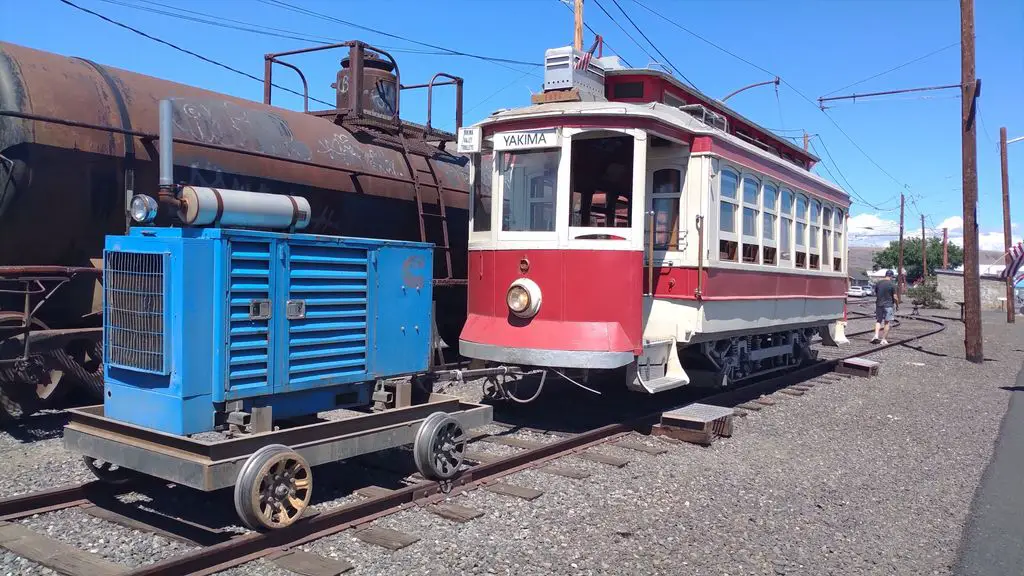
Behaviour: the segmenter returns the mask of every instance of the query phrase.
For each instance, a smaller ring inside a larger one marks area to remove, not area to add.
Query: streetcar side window
[[[802,194],[797,196],[796,205],[796,231],[795,235],[796,253],[796,268],[807,268],[807,220],[808,198]]]
[[[831,261],[832,237],[833,218],[832,209],[829,205],[824,205],[822,211],[822,235],[821,258],[821,265],[823,270],[828,270],[828,265]]]
[[[549,232],[555,230],[555,215],[557,171],[560,155],[560,149],[546,149],[502,153],[500,164],[500,174],[502,181],[502,196],[503,208],[502,231],[513,231]]]
[[[843,260],[842,256],[843,252],[843,232],[845,223],[843,209],[836,208],[834,214],[834,245],[833,270],[841,273],[843,265]]]
[[[683,174],[679,169],[666,168],[655,171],[653,175],[652,200],[652,208],[655,220],[655,240],[654,249],[659,250],[678,250],[680,202],[683,178]]]
[[[494,157],[492,152],[487,152],[475,157],[474,170],[475,179],[473,189],[473,232],[491,232],[492,190],[492,174]]]
[[[793,258],[792,251],[794,196],[793,192],[788,189],[782,189],[781,193],[780,212],[782,216],[780,222],[780,261],[783,265],[790,266]]]
[[[815,199],[811,203],[810,228],[809,242],[810,252],[810,269],[820,269],[820,245],[819,247],[821,229],[820,228],[821,202]]]
[[[723,168],[719,175],[719,254],[719,260],[737,261],[738,239],[736,222],[738,209],[738,190],[739,178],[737,173],[727,168]]]
[[[777,253],[776,232],[778,192],[776,186],[771,183],[766,183],[763,188],[763,193],[762,252],[762,263],[766,265],[776,265],[777,261]]]
[[[744,175],[743,179],[742,238],[743,242],[742,257],[743,263],[758,264],[760,250],[758,234],[759,209],[760,205],[760,183],[758,179],[749,175]]]

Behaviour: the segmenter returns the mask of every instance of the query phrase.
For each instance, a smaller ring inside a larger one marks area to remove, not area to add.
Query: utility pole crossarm
[[[961,88],[962,84],[954,84],[950,85],[933,86],[875,92],[859,94],[855,93],[850,95],[827,97],[818,97],[819,107],[824,108],[824,102],[842,100],[855,100],[858,98],[865,98],[879,96],[939,90]]]

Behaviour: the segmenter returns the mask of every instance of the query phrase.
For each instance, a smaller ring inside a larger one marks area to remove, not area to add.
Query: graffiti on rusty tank
[[[391,177],[405,177],[404,172],[398,168],[397,153],[359,144],[350,134],[343,132],[338,132],[330,136],[321,138],[318,142],[317,153],[325,156],[335,163],[339,162],[345,166],[359,171],[368,170]]]
[[[289,125],[282,117],[267,111],[248,108],[223,100],[174,99],[174,112],[173,116],[175,135],[200,142],[277,156],[284,158],[309,161],[313,158],[309,146],[296,139]]]

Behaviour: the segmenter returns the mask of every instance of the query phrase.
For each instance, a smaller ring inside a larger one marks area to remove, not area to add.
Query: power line
[[[828,158],[831,162],[853,196],[866,205],[876,210],[883,211],[892,210],[883,208],[868,201],[856,191],[842,172],[838,165],[835,161],[821,136],[819,134],[818,140],[821,144]],[[817,155],[817,151],[812,141],[811,140],[810,145]]]
[[[959,41],[953,43],[933,51],[914,59],[887,70],[852,83],[832,91],[823,96],[828,96],[879,77],[925,59],[949,49],[960,45]]]
[[[821,110],[813,100],[779,75],[729,50],[685,27],[651,8],[639,0],[632,0],[638,5],[666,22],[722,52],[756,69],[771,75],[780,77],[781,81],[799,96],[824,114],[835,127],[874,165],[905,189],[909,187],[895,179],[891,174],[886,171],[860,146],[839,125],[827,112]],[[833,161],[833,165],[838,169],[838,165]]]
[[[679,76],[696,89],[697,89],[696,85],[684,75],[682,71],[671,62],[649,38],[635,23],[625,10],[621,6],[617,0],[612,0],[613,2],[619,10],[625,16],[627,20],[640,34],[662,58]],[[602,11],[604,11],[602,6]]]
[[[617,27],[638,47],[653,61],[657,62],[658,60],[644,48],[644,46],[637,41],[607,10],[602,6],[598,0],[593,0],[598,7],[609,19]]]
[[[344,42],[340,39],[306,34],[302,32],[277,28],[233,19],[192,10],[172,6],[149,0],[137,0],[142,3],[178,11],[178,13],[130,3],[118,0],[99,0],[103,2],[146,12],[217,27],[262,35],[272,37],[302,41],[322,45]],[[401,53],[453,56],[447,52],[401,48],[382,46],[382,48]]]
[[[633,66],[628,62],[624,56],[614,50],[602,37],[602,45],[606,48],[613,54],[619,57],[619,58],[628,68]],[[588,31],[595,36],[599,35],[584,19],[584,25]],[[570,6],[562,0],[556,0],[560,4],[566,7],[569,11],[574,13],[574,8]]]
[[[520,70],[506,65],[508,64],[524,65],[535,67],[543,66],[540,63],[488,56],[460,51],[406,37],[341,19],[336,17],[286,3],[281,0],[257,0],[261,3],[309,16],[341,24],[380,35],[457,55],[493,63],[513,70],[517,72],[523,72]]]
[[[262,83],[263,79],[220,62],[201,55],[197,53],[144,32],[86,8],[79,6],[68,0],[58,0],[61,2],[76,9],[99,18],[109,23],[132,32],[146,38],[219,67]],[[303,93],[272,83],[274,87],[299,96],[304,96]],[[309,96],[309,99],[329,106],[333,108],[335,104]]]

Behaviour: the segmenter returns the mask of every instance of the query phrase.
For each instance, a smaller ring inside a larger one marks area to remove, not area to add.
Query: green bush
[[[941,309],[945,307],[943,303],[943,297],[938,288],[937,278],[933,277],[926,277],[924,283],[907,290],[907,299],[925,308]]]

